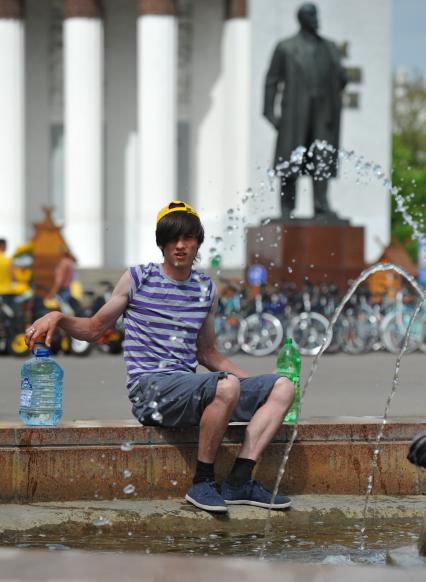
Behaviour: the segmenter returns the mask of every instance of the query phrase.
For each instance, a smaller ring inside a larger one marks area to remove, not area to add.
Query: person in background
[[[67,247],[63,247],[61,250],[61,258],[55,269],[53,285],[46,298],[52,299],[59,295],[63,300],[68,302],[71,296],[70,286],[75,276],[76,260]]]
[[[7,247],[7,243],[6,239],[2,238],[0,240],[0,295],[9,295],[13,293],[13,277],[12,258],[6,255]]]
[[[226,512],[228,504],[247,504],[267,508],[271,505],[273,495],[260,482],[252,479],[252,472],[259,458],[278,430],[294,396],[294,386],[288,378],[272,374],[264,374],[251,377],[216,349],[214,323],[217,300],[215,285],[211,278],[193,268],[200,247],[204,239],[204,230],[197,212],[187,202],[173,201],[157,213],[156,242],[163,255],[163,262],[135,265],[123,274],[106,304],[92,317],[72,317],[59,312],[52,312],[35,321],[27,331],[26,340],[29,347],[46,335],[45,342],[49,347],[57,326],[75,338],[93,342],[123,314],[125,331],[124,354],[128,378],[127,386],[133,414],[142,424],[169,427],[199,426],[198,459],[193,483],[186,496],[186,500],[199,508],[214,512]],[[216,456],[230,421],[247,422],[245,436],[232,470],[220,488],[215,480],[214,465]],[[272,504],[272,510],[286,508],[291,504],[290,498],[278,494]],[[198,362],[208,369],[206,373],[197,371]]]

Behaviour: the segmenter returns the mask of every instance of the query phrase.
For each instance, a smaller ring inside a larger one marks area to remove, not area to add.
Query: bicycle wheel
[[[92,346],[90,343],[84,340],[79,340],[71,336],[70,341],[70,352],[77,356],[87,356],[91,352]]]
[[[403,345],[412,313],[406,312],[401,314],[389,313],[383,320],[381,328],[383,344],[386,350],[392,353],[399,353]],[[418,349],[422,341],[422,327],[420,318],[416,318],[412,326],[406,349],[406,353],[411,353]]]
[[[424,353],[426,353],[426,313],[422,315],[420,324],[421,326],[421,340],[419,345],[419,349]]]
[[[238,338],[241,348],[245,353],[256,356],[264,356],[273,353],[282,343],[284,333],[282,325],[279,319],[271,314],[267,313],[255,313],[242,320],[238,334]]]
[[[344,352],[355,355],[368,352],[373,350],[374,345],[378,342],[379,338],[378,321],[376,316],[363,309],[356,313],[349,312],[344,315],[342,319],[343,337],[342,348]]]
[[[215,317],[215,321],[216,345],[218,350],[225,355],[231,355],[237,353],[241,347],[238,339],[238,335],[241,319],[234,314],[230,315],[219,315]]]
[[[25,342],[25,333],[17,333],[12,339],[9,345],[9,349],[10,353],[18,357],[24,357],[31,353]]]
[[[306,355],[313,356],[318,354],[326,336],[325,349],[329,346],[333,335],[331,329],[327,335],[328,321],[326,317],[316,312],[303,312],[292,319],[289,329],[289,334],[292,338],[301,355]]]
[[[341,351],[344,340],[344,331],[342,322],[339,318],[336,322],[333,328],[332,334],[332,338],[326,350],[327,354],[333,354],[337,353]]]

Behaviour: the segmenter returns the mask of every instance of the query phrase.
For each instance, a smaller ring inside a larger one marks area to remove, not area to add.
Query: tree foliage
[[[420,75],[410,80],[406,80],[404,84],[396,84],[394,88],[393,117],[392,166],[392,185],[400,190],[398,194],[402,198],[404,207],[417,225],[419,231],[426,235],[426,85],[425,81]],[[413,229],[398,209],[397,199],[393,195],[392,200],[391,231],[392,237],[404,243],[413,260],[416,260],[417,242],[413,236]]]

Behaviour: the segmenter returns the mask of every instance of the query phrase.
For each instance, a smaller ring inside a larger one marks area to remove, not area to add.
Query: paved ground
[[[5,549],[0,551],[0,580],[10,581],[21,581],[114,582],[124,579],[128,582],[138,582],[142,579],[146,582],[215,582],[219,579],[223,582],[232,582],[238,579],[248,582],[257,582],[262,579],[271,582],[303,582],[318,581],[339,582],[343,579],[347,582],[357,582],[362,579],[372,582],[424,582],[424,570],[418,562],[409,562],[405,568],[386,566],[362,566],[362,569],[354,567],[319,564],[302,564],[294,563],[284,564],[280,561],[231,558],[206,558],[166,555],[144,555],[138,552],[112,553],[103,553],[101,560],[98,553],[75,551],[50,551],[47,560],[45,552],[38,550],[25,550]]]
[[[392,387],[396,357],[384,352],[359,356],[339,355],[327,355],[322,358],[304,399],[301,418],[328,416],[382,416],[387,399]],[[113,356],[94,352],[86,358],[59,355],[58,360],[65,369],[64,396],[64,420],[85,419],[119,419],[132,418],[125,388],[125,370],[122,356]],[[404,357],[401,364],[399,385],[391,407],[391,416],[409,416],[426,417],[426,354],[416,353]],[[0,420],[17,420],[21,360],[11,357],[1,356],[0,361]],[[236,363],[251,373],[258,373],[274,371],[275,357],[258,358],[239,355],[233,358]],[[312,363],[312,358],[304,358],[302,364],[302,380],[307,379]]]

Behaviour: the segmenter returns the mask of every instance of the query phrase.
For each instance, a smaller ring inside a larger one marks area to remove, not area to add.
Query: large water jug
[[[62,416],[62,402],[63,370],[59,364],[51,357],[49,349],[44,344],[36,344],[33,351],[34,356],[25,362],[21,369],[21,386],[19,416],[24,423],[30,426],[54,426],[58,424]]]

